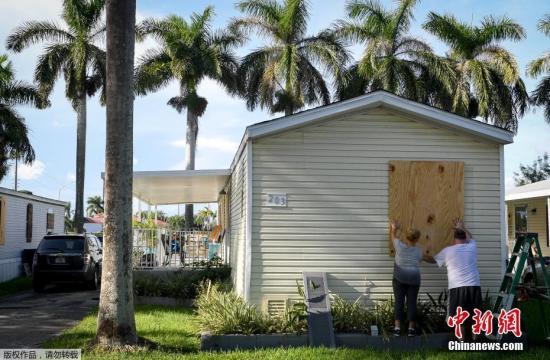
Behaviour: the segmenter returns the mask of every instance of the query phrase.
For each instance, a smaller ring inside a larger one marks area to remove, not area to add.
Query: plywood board
[[[441,249],[453,243],[452,220],[458,217],[463,218],[464,210],[464,162],[418,161],[389,161],[389,218],[398,220],[401,224],[403,231],[411,227],[418,229],[421,233],[419,244],[427,255],[437,254]],[[393,244],[390,238],[389,244],[391,256],[394,254]]]

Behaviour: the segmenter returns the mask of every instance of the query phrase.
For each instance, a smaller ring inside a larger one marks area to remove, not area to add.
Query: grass
[[[32,288],[32,278],[28,277],[19,277],[8,281],[0,283],[0,298],[4,296],[10,295],[25,290]]]
[[[469,352],[451,353],[447,351],[424,351],[410,352],[339,349],[309,348],[277,349],[250,351],[237,351],[222,353],[198,352],[199,339],[196,316],[192,309],[174,309],[155,306],[137,306],[136,311],[136,323],[139,335],[157,344],[159,349],[131,353],[111,352],[104,352],[96,350],[84,350],[82,359],[99,359],[103,360],[114,359],[184,359],[195,360],[242,359],[246,360],[257,359],[294,359],[298,360],[317,359],[424,359],[443,360],[450,359],[473,360],[494,360],[496,354],[492,352],[483,353],[475,352]],[[95,336],[96,322],[96,313],[92,313],[73,328],[66,331],[59,337],[44,344],[44,348],[86,348],[87,344]],[[550,359],[550,349],[536,348],[519,353],[515,352],[503,352],[498,354],[499,360],[510,359]]]

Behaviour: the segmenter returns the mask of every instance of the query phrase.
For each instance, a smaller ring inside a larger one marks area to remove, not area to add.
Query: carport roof
[[[214,169],[210,170],[187,170],[165,171],[142,171],[134,172],[133,179],[133,195],[141,200],[153,205],[160,205],[202,203],[217,202],[220,193],[225,186],[230,175],[230,169]]]

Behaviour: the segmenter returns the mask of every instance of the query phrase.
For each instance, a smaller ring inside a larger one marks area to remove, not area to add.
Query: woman
[[[395,259],[393,277],[393,288],[395,300],[395,307],[394,311],[395,317],[394,336],[400,336],[401,332],[401,325],[404,320],[404,314],[405,300],[407,305],[408,336],[416,336],[416,324],[417,300],[420,284],[420,263],[423,258],[421,249],[416,245],[420,237],[420,230],[411,228],[406,231],[404,242],[399,238],[397,233],[400,228],[399,221],[392,221],[390,225],[391,231],[391,236],[395,251]]]

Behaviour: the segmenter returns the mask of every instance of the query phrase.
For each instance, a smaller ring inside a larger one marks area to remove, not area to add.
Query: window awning
[[[187,204],[192,203],[202,203],[217,202],[221,192],[229,179],[230,173],[230,169],[216,169],[214,170],[194,170],[160,171],[144,171],[134,172],[133,179],[133,195],[141,200],[153,205]]]

